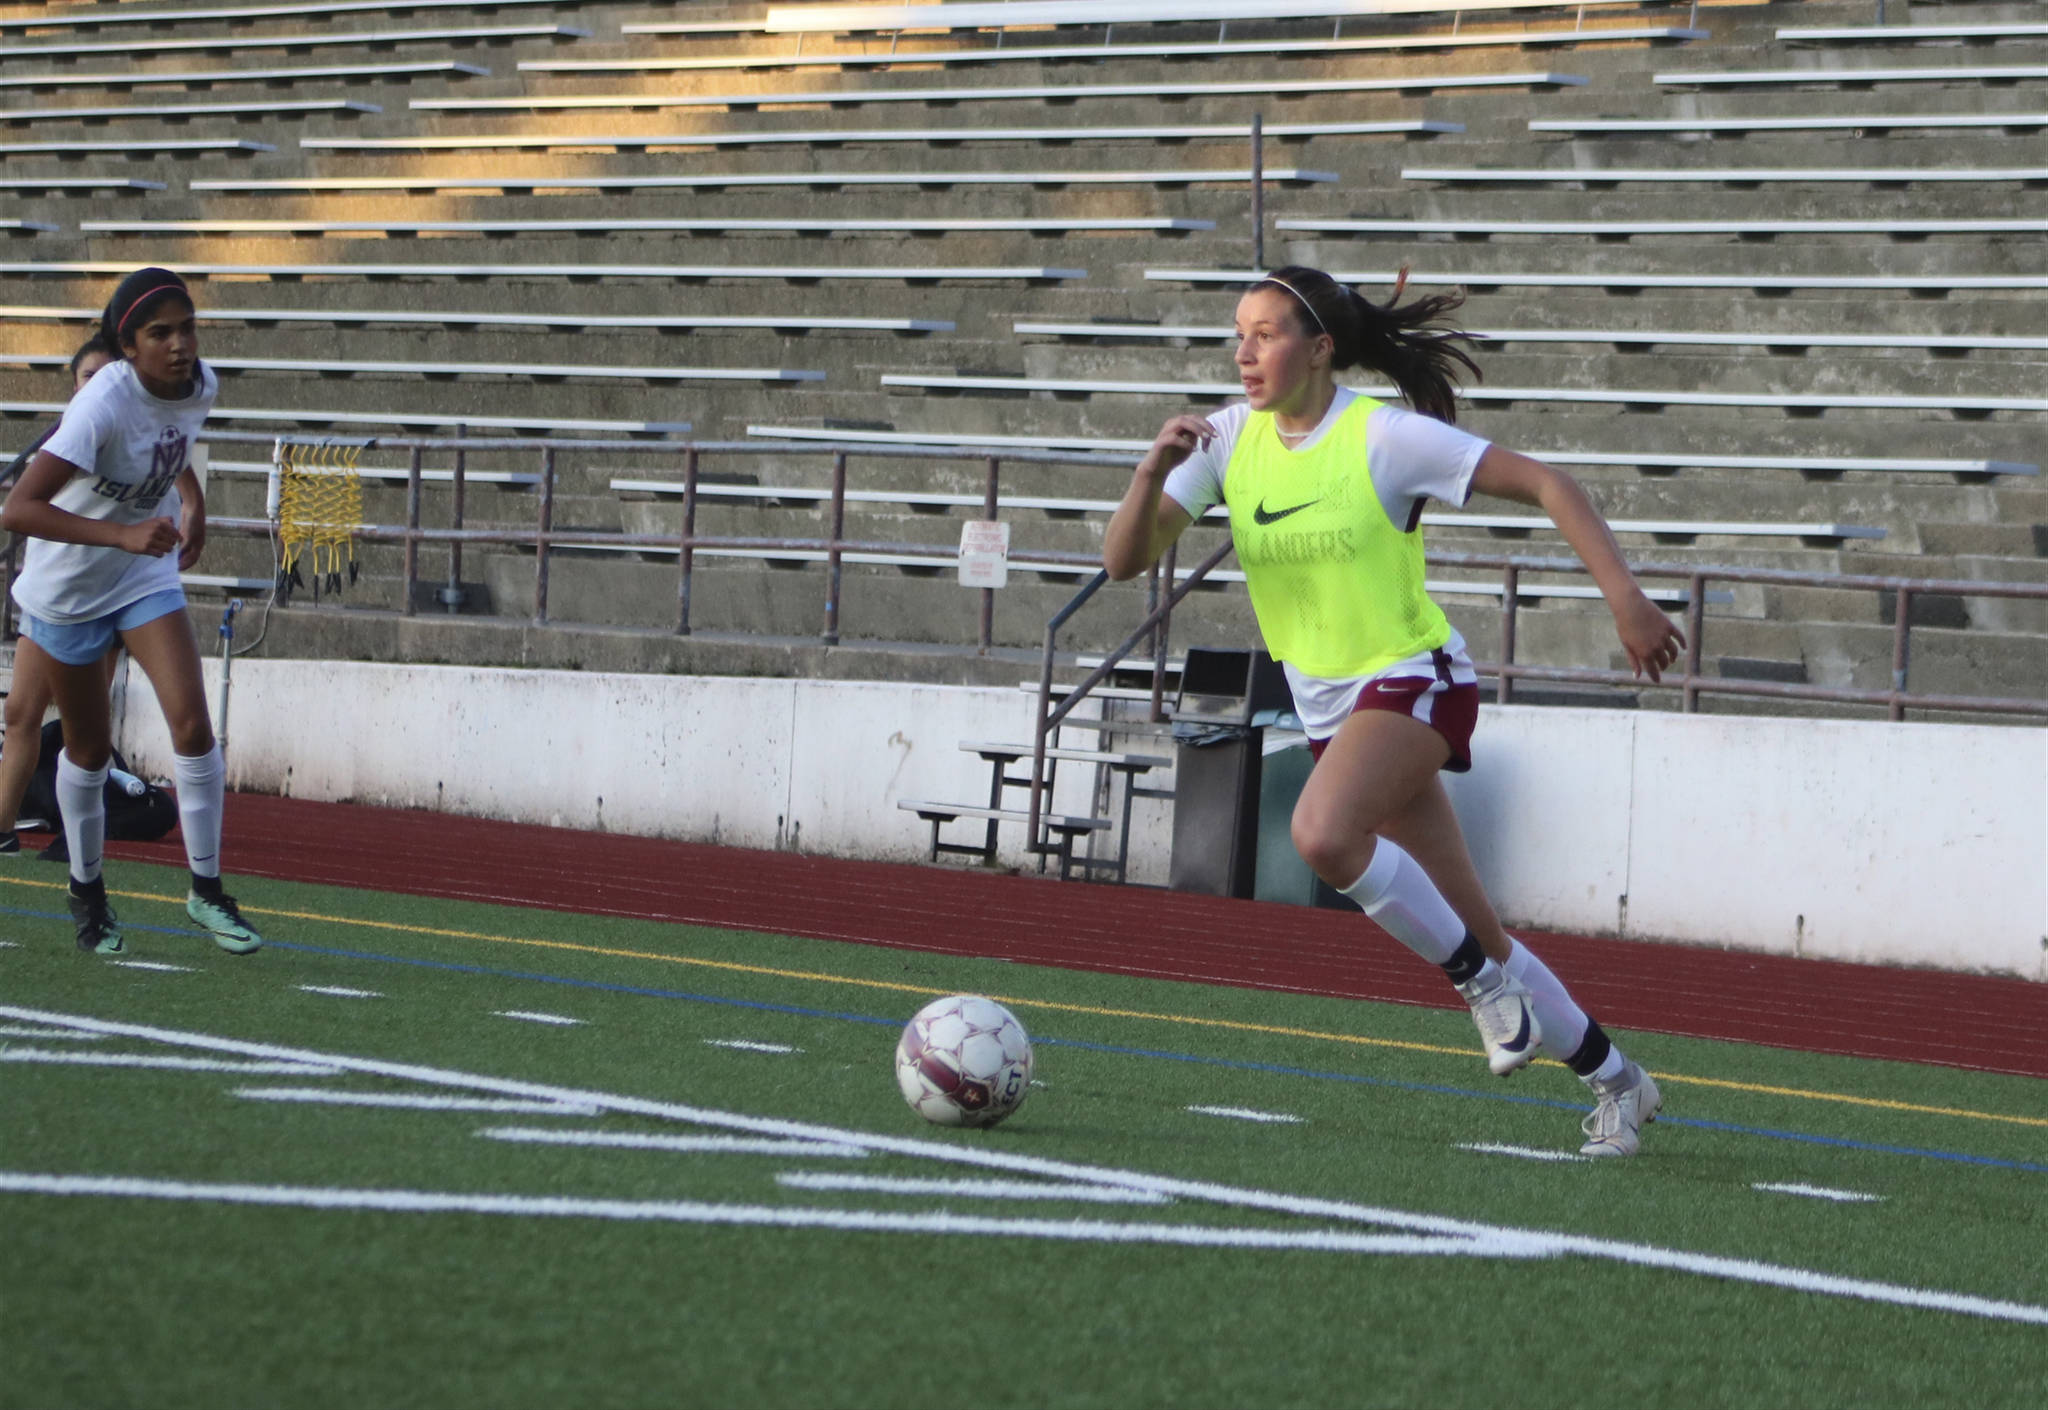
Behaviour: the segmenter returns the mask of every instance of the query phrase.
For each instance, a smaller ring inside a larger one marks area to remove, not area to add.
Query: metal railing
[[[1680,580],[1686,584],[1686,648],[1682,668],[1654,682],[1626,671],[1524,664],[1515,661],[1522,575],[1533,573],[1589,575],[1579,560],[1433,551],[1426,554],[1431,568],[1495,569],[1501,572],[1500,660],[1474,662],[1479,675],[1494,677],[1496,703],[1512,703],[1517,680],[1677,692],[1682,713],[1697,712],[1701,695],[1736,696],[1885,708],[1889,721],[1903,721],[1907,710],[2004,715],[2048,721],[2048,698],[1912,693],[1908,688],[1913,598],[1930,595],[2048,600],[2048,583],[2011,583],[1804,572],[1755,568],[1638,563],[1628,565],[1639,580]],[[1713,584],[1819,587],[1895,594],[1890,686],[1884,690],[1703,676],[1704,607]],[[1153,571],[1152,608],[1141,624],[1055,704],[1051,693],[1059,632],[1109,579],[1100,572],[1049,620],[1043,637],[1026,846],[1040,853],[1050,845],[1042,835],[1044,761],[1063,720],[1142,643],[1151,642],[1151,722],[1163,721],[1167,635],[1173,610],[1232,550],[1226,541],[1160,599],[1160,574],[1173,583],[1172,551]]]
[[[464,544],[532,547],[536,557],[531,621],[544,626],[550,619],[550,558],[558,549],[609,548],[675,552],[680,559],[675,634],[691,635],[695,556],[699,550],[719,549],[758,553],[816,552],[825,554],[826,572],[821,643],[839,643],[844,558],[850,554],[914,555],[954,559],[959,545],[857,540],[844,537],[849,462],[856,458],[981,461],[984,518],[996,519],[1002,469],[1005,463],[1093,465],[1128,470],[1129,458],[1108,453],[979,448],[961,449],[831,442],[757,440],[705,442],[453,437],[428,438],[267,436],[257,433],[208,430],[201,438],[213,444],[312,445],[407,451],[405,525],[363,525],[355,533],[360,541],[402,545],[402,613],[416,616],[422,545],[446,545],[451,555],[450,583],[455,585]],[[727,455],[831,458],[831,486],[824,507],[830,530],[826,536],[774,537],[701,534],[695,529],[705,458]],[[682,526],[678,534],[555,528],[558,452],[589,450],[609,455],[662,456],[681,461]],[[471,528],[464,521],[468,455],[481,452],[538,452],[540,464],[534,526]],[[422,524],[424,469],[427,453],[454,451],[450,525],[436,529]],[[1050,550],[1016,549],[1009,554],[1012,564],[1090,568],[1100,563],[1098,555]],[[265,518],[209,517],[210,530],[267,536],[273,527]],[[995,589],[982,587],[977,646],[992,646]]]

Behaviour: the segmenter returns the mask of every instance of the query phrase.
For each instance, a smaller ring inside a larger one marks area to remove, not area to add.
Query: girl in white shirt
[[[32,539],[12,593],[23,614],[17,653],[50,682],[66,742],[56,773],[71,868],[69,905],[81,950],[113,955],[126,948],[101,875],[105,822],[103,791],[111,752],[111,722],[102,659],[118,639],[150,679],[171,734],[180,821],[192,876],[186,911],[229,953],[249,953],[263,942],[222,887],[219,868],[224,769],[206,705],[198,649],[177,573],[197,562],[205,541],[205,505],[190,471],[190,448],[219,390],[216,376],[198,359],[195,306],[183,281],[167,270],[147,267],[122,280],[102,317],[102,334],[121,355],[73,397],[56,432],[40,448],[0,509],[0,526]]]
[[[1601,517],[1569,475],[1451,427],[1459,369],[1478,370],[1454,341],[1465,336],[1438,320],[1460,302],[1457,294],[1375,304],[1315,269],[1287,266],[1259,281],[1238,303],[1236,363],[1247,401],[1210,417],[1170,418],[1141,462],[1104,538],[1104,568],[1118,580],[1142,573],[1210,505],[1229,507],[1233,540],[1268,650],[1283,662],[1317,761],[1292,818],[1293,841],[1313,870],[1419,955],[1441,966],[1471,1007],[1495,1074],[1508,1075],[1545,1048],[1588,1084],[1598,1104],[1584,1124],[1587,1156],[1631,1156],[1662,1102],[1653,1079],[1617,1048],[1534,953],[1507,933],[1483,891],[1438,771],[1465,771],[1480,692],[1464,642],[1425,592],[1419,518],[1426,497],[1461,504],[1475,491],[1543,507],[1600,585],[1631,663],[1654,680],[1675,658],[1684,638],[1638,587]],[[1392,380],[1413,410],[1387,405],[1334,385],[1335,371],[1363,366]]]

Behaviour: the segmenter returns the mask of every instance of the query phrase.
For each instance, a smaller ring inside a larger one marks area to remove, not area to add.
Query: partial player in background
[[[1583,1079],[1596,1098],[1583,1153],[1631,1156],[1662,1102],[1653,1079],[1619,1050],[1535,954],[1505,932],[1480,883],[1438,771],[1466,771],[1479,698],[1476,673],[1460,636],[1425,592],[1420,514],[1428,497],[1462,505],[1474,491],[1542,507],[1589,569],[1612,611],[1621,643],[1636,672],[1656,680],[1684,643],[1682,635],[1638,587],[1602,519],[1577,483],[1556,469],[1453,428],[1457,371],[1478,369],[1454,340],[1465,336],[1438,321],[1462,300],[1458,293],[1376,305],[1317,270],[1293,266],[1272,272],[1238,302],[1236,364],[1247,400],[1207,418],[1182,414],[1165,423],[1106,530],[1103,564],[1117,580],[1142,574],[1212,504],[1227,505],[1234,545],[1268,651],[1282,663],[1317,761],[1292,818],[1293,841],[1311,868],[1411,949],[1442,968],[1469,1004],[1497,1075],[1525,1066],[1540,1044]],[[1391,378],[1413,411],[1336,387],[1333,373],[1357,366]]]
[[[53,699],[47,673],[39,669],[41,654],[17,655],[5,703],[4,739],[0,739],[0,856],[21,854],[16,831],[22,800],[38,765],[43,721]],[[117,357],[116,349],[97,331],[74,354],[69,364],[73,397],[103,368]],[[57,431],[60,423],[50,426],[0,474],[0,485],[11,485],[18,479],[38,451]],[[118,644],[101,661],[110,686],[119,656]]]
[[[77,394],[0,509],[0,526],[33,539],[12,592],[23,614],[17,661],[26,654],[51,683],[66,742],[57,771],[71,875],[69,904],[81,950],[118,954],[125,947],[101,872],[105,825],[104,787],[111,753],[111,721],[102,658],[118,639],[151,680],[171,736],[180,823],[192,875],[187,912],[229,953],[251,952],[263,942],[222,887],[219,868],[225,772],[205,700],[198,647],[177,573],[197,561],[205,542],[205,503],[189,473],[189,450],[217,394],[217,377],[198,357],[195,305],[183,281],[165,269],[145,268],[122,279],[103,315],[101,332],[121,355]]]

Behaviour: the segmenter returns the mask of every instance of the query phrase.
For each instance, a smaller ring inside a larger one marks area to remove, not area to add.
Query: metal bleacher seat
[[[1060,84],[942,88],[906,87],[711,94],[639,92],[598,95],[415,99],[409,104],[413,109],[458,112],[511,110],[646,109],[701,108],[751,109],[769,105],[817,105],[849,107],[896,103],[973,103],[1011,100],[1048,103],[1093,99],[1170,98],[1176,100],[1209,96],[1281,96],[1513,87],[1544,88],[1582,86],[1588,81],[1582,76],[1544,72],[1527,73],[1427,75],[1386,78],[1342,78],[1192,83]]]
[[[543,412],[524,417],[434,413],[378,413],[336,409],[216,407],[209,412],[209,422],[243,421],[265,425],[319,427],[332,425],[488,429],[556,433],[621,434],[635,436],[681,436],[692,430],[691,423],[676,421],[639,421],[623,419],[570,418]],[[61,416],[65,402],[0,402],[0,416]]]
[[[2011,39],[2015,40],[2048,38],[2048,23],[1961,23],[1898,25],[1863,25],[1851,27],[1781,27],[1776,32],[1776,39],[1790,43],[1867,43],[1902,44],[1970,42],[1988,43]]]
[[[364,138],[350,137],[304,137],[298,143],[303,150],[337,152],[515,150],[642,151],[700,147],[791,146],[818,147],[885,143],[954,144],[998,142],[1055,143],[1130,141],[1177,142],[1204,139],[1243,141],[1248,129],[1242,124],[1036,127],[988,127],[782,130],[616,134],[530,134]],[[1268,139],[1379,135],[1420,137],[1465,131],[1461,123],[1427,119],[1268,124],[1262,129]]]
[[[516,40],[542,38],[564,41],[589,37],[590,31],[566,25],[463,26],[413,30],[299,31],[277,34],[152,38],[145,42],[151,55],[179,52],[240,52],[267,49],[305,49],[317,47],[351,47],[378,48],[404,44],[441,44],[502,43]],[[4,53],[9,62],[101,56],[133,56],[137,50],[136,40],[112,42],[11,45]]]
[[[1401,170],[1402,180],[1484,184],[1503,183],[1608,185],[1613,184],[1706,184],[1763,185],[1806,182],[1905,185],[1928,183],[2048,183],[2048,166],[1983,168],[1957,167],[1845,167],[1743,168],[1679,166],[1651,168],[1483,168],[1406,167]]]
[[[194,179],[189,190],[254,196],[324,192],[390,191],[395,192],[474,191],[507,193],[752,188],[815,188],[908,186],[934,190],[962,186],[1154,186],[1162,188],[1200,184],[1246,184],[1253,178],[1249,167],[1102,171],[1056,169],[1029,171],[954,171],[920,170],[868,172],[842,171],[737,172],[595,176],[510,173],[500,176],[427,176],[226,180]],[[1283,167],[1263,169],[1260,175],[1269,186],[1335,182],[1336,172]]]
[[[1738,135],[1773,132],[1828,131],[1882,132],[1887,131],[1936,131],[1990,129],[2011,132],[2037,131],[2048,124],[2048,112],[1895,113],[1775,115],[1669,118],[1531,119],[1527,124],[1529,131],[1583,137],[1623,134],[1721,133]]]
[[[1039,266],[951,266],[929,265],[875,266],[786,266],[607,264],[585,263],[503,265],[475,263],[354,263],[342,264],[179,262],[178,271],[184,277],[266,278],[292,280],[308,278],[562,278],[566,279],[639,278],[691,281],[734,280],[775,280],[799,283],[836,280],[924,283],[947,281],[1059,282],[1086,278],[1087,270]],[[124,275],[134,266],[130,261],[48,261],[0,262],[0,275]]]
[[[407,80],[430,77],[489,77],[490,70],[481,66],[449,60],[292,67],[200,70],[127,70],[84,73],[40,73],[0,75],[0,87],[37,90],[78,87],[115,91],[146,87],[194,86],[205,87],[226,83],[260,83],[268,85],[355,80]]]
[[[447,234],[508,235],[572,233],[590,235],[660,233],[695,234],[750,233],[814,234],[863,233],[938,235],[953,233],[1018,233],[1039,234],[1128,233],[1176,235],[1215,229],[1215,221],[1185,217],[849,218],[832,219],[727,217],[623,218],[603,213],[582,219],[371,221],[228,219],[137,221],[81,221],[81,232],[132,235],[380,235]]]
[[[1410,272],[1409,287],[1462,286],[1476,291],[1509,287],[1639,289],[1719,288],[1723,289],[1884,291],[1901,292],[1980,290],[2037,290],[2042,283],[2039,274],[1962,275],[1945,273],[1866,275],[1674,272],[1640,273],[1616,271],[1580,272],[1520,272],[1477,270],[1461,272]],[[1231,270],[1147,269],[1142,273],[1145,280],[1203,285],[1246,286],[1264,277],[1260,272]],[[1349,284],[1392,286],[1400,271],[1331,271],[1332,277]]]
[[[1887,537],[1884,528],[1834,523],[1608,519],[1608,527],[1618,534],[1647,535],[1661,542],[1691,542],[1701,537],[1796,539],[1807,546],[1836,546],[1849,539],[1873,540]],[[786,505],[816,505],[830,500],[832,491],[817,487],[731,484],[699,481],[698,500],[727,499]],[[1543,516],[1430,511],[1420,517],[1425,526],[1476,529],[1518,537],[1555,530],[1552,521]],[[845,492],[846,502],[932,510],[966,509],[978,512],[986,503],[982,495],[965,493],[869,490]],[[1114,499],[1086,499],[1004,494],[997,498],[997,510],[1036,510],[1059,515],[1111,515],[1119,505]],[[616,476],[608,484],[620,497],[661,498],[681,496],[684,487],[680,481]],[[1223,506],[1214,506],[1205,517],[1220,522],[1228,516]]]
[[[410,12],[440,9],[507,8],[532,4],[557,5],[561,0],[489,0],[486,6],[475,0],[409,0],[397,8],[376,0],[313,0],[309,3],[244,6],[155,9],[133,4],[105,4],[67,8],[46,7],[41,14],[0,17],[0,32],[66,28],[97,29],[131,25],[163,27],[194,23],[244,23],[272,19],[314,21],[354,13],[383,14],[394,8]]]
[[[2003,351],[2048,351],[2048,335],[1947,335],[1904,333],[1830,333],[1799,330],[1755,330],[1709,331],[1653,329],[1510,329],[1472,328],[1465,331],[1481,343],[1576,343],[1632,346],[1802,348],[1817,347],[1872,349],[1916,348],[1942,352]],[[1072,340],[1117,339],[1148,341],[1178,340],[1219,341],[1236,337],[1234,330],[1223,325],[1170,325],[1098,323],[1045,323],[1019,320],[1012,327],[1019,336],[1049,336]]]
[[[412,361],[369,361],[326,358],[313,360],[231,356],[208,356],[207,363],[222,373],[265,372],[303,373],[323,377],[350,377],[359,375],[408,376],[438,379],[477,377],[548,380],[704,381],[784,383],[815,382],[826,380],[823,371],[752,367],[707,367],[664,364],[645,366]],[[59,368],[69,364],[69,354],[25,354],[0,352],[0,365]]]
[[[133,178],[105,176],[71,177],[10,177],[0,177],[0,192],[87,193],[98,191],[138,192],[167,190],[166,183]]]
[[[1290,217],[1275,220],[1275,229],[1326,234],[1360,234],[1405,237],[1443,235],[1482,240],[1498,237],[1584,236],[1602,239],[1626,239],[1649,236],[1730,235],[1753,239],[1789,235],[1880,235],[1899,238],[1951,234],[2034,233],[2043,229],[2039,218],[1956,219],[1808,220],[1763,219],[1647,221],[1563,221],[1374,219]]]
[[[1761,455],[1701,453],[1593,452],[1569,450],[1530,450],[1532,457],[1559,465],[1631,466],[1659,474],[1686,469],[1729,469],[1788,470],[1811,476],[1832,476],[1847,472],[1947,474],[1965,480],[2000,475],[2039,475],[2038,464],[1975,458]],[[1025,435],[967,434],[942,431],[883,431],[852,428],[756,424],[746,427],[748,436],[791,441],[847,441],[878,445],[1084,451],[1141,454],[1151,445],[1150,439],[1126,439],[1070,434]]]
[[[1557,0],[1442,0],[1438,3],[1389,4],[1387,0],[1170,0],[1006,0],[1002,3],[954,3],[886,4],[810,4],[770,8],[757,31],[766,34],[835,34],[1092,27],[1172,23],[1295,20],[1382,16],[1391,10],[1461,14],[1557,7]],[[1578,8],[1638,4],[1641,0],[1574,0]]]
[[[130,141],[50,140],[0,143],[0,158],[15,156],[47,156],[68,157],[101,156],[140,159],[159,156],[196,156],[201,154],[250,155],[277,151],[273,144],[243,139],[219,139],[215,138],[173,139],[144,138]]]
[[[1736,408],[1774,408],[1793,413],[1819,414],[1829,410],[1935,410],[1979,414],[2048,411],[2048,397],[2000,397],[1722,392],[1681,389],[1633,389],[1550,387],[1508,387],[1476,385],[1459,390],[1463,400],[1490,403],[1589,403],[1641,408],[1688,406]],[[878,380],[885,387],[947,392],[976,391],[1038,392],[1078,397],[1121,394],[1222,399],[1243,395],[1239,382],[1161,381],[1116,381],[1097,378],[1068,379],[1027,376],[977,376],[942,374],[883,374]],[[1372,396],[1398,396],[1392,386],[1358,388]]]
[[[620,315],[599,313],[393,309],[363,309],[352,306],[303,309],[221,307],[209,303],[204,316],[206,323],[242,323],[255,325],[316,324],[375,326],[520,327],[605,330],[772,329],[795,335],[810,331],[867,331],[917,335],[952,331],[956,325],[950,320],[876,317],[837,317],[808,314],[765,315],[673,314]],[[96,323],[102,314],[98,308],[0,304],[0,321],[48,321]]]
[[[1812,68],[1683,72],[1663,72],[1653,75],[1652,81],[1661,87],[1728,87],[1831,86],[1924,82],[2004,84],[2048,79],[2048,69],[2040,65],[2010,66],[1956,64],[1913,68]]]
[[[59,227],[49,223],[10,217],[0,219],[0,232],[20,234],[54,233]]]
[[[77,121],[103,122],[204,117],[229,117],[249,119],[278,120],[329,115],[349,116],[382,113],[381,105],[353,99],[315,99],[206,103],[188,103],[91,107],[87,106],[28,109],[0,109],[0,124],[12,125]]]
[[[521,61],[521,71],[568,73],[635,73],[816,67],[850,69],[911,64],[952,66],[1010,62],[1107,62],[1131,59],[1260,59],[1382,51],[1544,46],[1596,43],[1680,43],[1707,37],[1707,31],[1674,25],[1567,27],[1506,31],[1479,31],[1200,42],[1108,42],[1090,45],[1006,45],[1001,47],[939,48],[878,52],[803,52]],[[681,26],[653,23],[621,25],[622,34],[657,36],[684,32]]]

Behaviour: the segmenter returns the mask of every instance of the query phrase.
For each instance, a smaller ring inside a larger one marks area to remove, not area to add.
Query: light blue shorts
[[[76,623],[52,624],[24,611],[19,631],[55,659],[67,665],[82,666],[99,660],[113,646],[119,634],[186,608],[186,598],[181,588],[162,589],[103,616]]]

